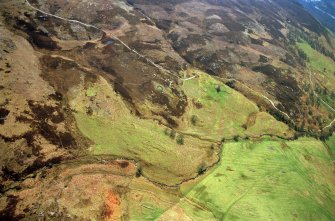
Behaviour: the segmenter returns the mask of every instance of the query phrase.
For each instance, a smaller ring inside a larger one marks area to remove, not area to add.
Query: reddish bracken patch
[[[120,214],[120,203],[121,205],[120,197],[116,194],[114,192],[110,191],[107,195],[105,202],[103,214],[104,220],[109,221],[114,221],[119,220]]]

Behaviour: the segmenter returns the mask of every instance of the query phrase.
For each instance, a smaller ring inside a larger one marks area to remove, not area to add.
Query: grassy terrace
[[[256,104],[247,99],[246,97],[213,78],[207,74],[197,70],[190,70],[187,72],[198,75],[198,77],[184,82],[182,87],[189,99],[189,104],[181,130],[187,133],[200,135],[200,136],[217,140],[223,138],[231,138],[235,136],[245,137],[247,136],[256,137],[265,134],[271,134],[286,137],[290,137],[292,134],[287,125],[276,120],[270,115],[264,112],[260,112]],[[192,122],[192,118],[196,118],[196,122]]]
[[[171,185],[196,175],[199,165],[209,165],[217,161],[217,154],[219,147],[212,148],[212,143],[188,136],[184,136],[184,145],[179,144],[166,133],[166,127],[159,125],[154,121],[141,119],[131,114],[126,105],[105,80],[101,79],[96,85],[91,87],[87,90],[83,88],[76,88],[75,94],[71,103],[73,108],[78,112],[75,115],[78,126],[82,133],[94,143],[90,149],[91,155],[111,155],[138,160],[142,162],[143,169],[143,173],[149,176],[154,180],[159,181],[164,181]],[[94,115],[87,114],[87,107],[93,108]],[[96,103],[92,103],[91,98],[93,96]],[[175,137],[178,137],[178,132]]]
[[[229,143],[224,145],[221,163],[211,171],[194,186],[188,184],[183,186],[186,197],[181,203],[162,215],[162,220],[167,217],[175,215],[197,218],[202,216],[204,220],[330,220],[335,216],[334,199],[335,181],[331,164],[331,158],[322,142],[309,138],[302,138],[295,141],[274,141],[270,140]],[[176,215],[177,207],[181,211]]]

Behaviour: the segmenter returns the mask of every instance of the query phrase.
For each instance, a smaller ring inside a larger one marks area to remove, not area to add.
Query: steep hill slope
[[[334,36],[295,1],[283,0],[228,0],[224,1],[208,0],[128,0],[84,0],[2,0],[0,4],[0,169],[0,220],[219,220],[284,218],[302,220],[317,218],[328,220],[335,216],[334,197],[333,132],[335,128],[335,77]],[[288,201],[292,206],[278,207]],[[271,204],[274,208],[264,208],[265,204]]]
[[[308,103],[313,103],[312,93],[305,85],[311,85],[309,77],[309,71],[316,72],[314,84],[318,84],[322,90],[329,90],[326,95],[331,95],[335,85],[334,70],[334,38],[327,30],[295,1],[262,1],[258,0],[242,1],[154,1],[138,1],[134,0],[126,2],[121,1],[108,4],[103,1],[95,1],[93,9],[90,2],[82,2],[78,4],[74,0],[65,2],[60,1],[36,2],[35,6],[59,16],[71,19],[78,19],[105,32],[105,38],[117,38],[140,54],[146,57],[146,62],[158,64],[158,69],[168,74],[163,80],[169,85],[173,82],[178,82],[178,72],[189,65],[199,68],[210,74],[227,79],[234,79],[242,82],[256,91],[275,101],[276,106],[302,130],[311,130],[316,132],[325,127],[332,118],[323,107],[316,109]],[[322,54],[326,55],[325,60],[330,59],[329,67],[309,67],[309,52],[302,50],[295,44],[302,41],[306,41],[315,49]],[[94,52],[89,58],[91,63],[95,60],[95,65],[110,72],[111,67],[106,67],[105,58],[94,57]],[[184,111],[175,109],[170,101],[170,115],[178,117]],[[61,39],[67,36],[54,29],[52,33]],[[305,115],[309,115],[313,119],[320,119],[314,122],[308,121],[304,122]],[[181,102],[174,101],[181,108],[186,105]],[[115,76],[118,71],[117,67],[112,67]],[[136,99],[136,95],[132,92],[129,97]],[[74,38],[88,38],[80,34]],[[72,22],[72,26],[81,25]],[[268,110],[272,104],[268,103]],[[250,92],[243,93],[248,96]]]
[[[313,15],[327,27],[335,33],[335,2],[331,0],[322,0],[318,1],[308,0],[299,0],[302,5]]]

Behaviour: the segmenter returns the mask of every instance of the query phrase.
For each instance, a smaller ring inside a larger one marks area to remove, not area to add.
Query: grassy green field
[[[198,184],[191,188],[186,185],[184,189],[185,199],[184,203],[178,206],[183,209],[183,216],[193,217],[195,213],[203,213],[207,218],[200,220],[318,220],[333,220],[335,213],[334,203],[335,199],[335,180],[330,156],[322,142],[309,138],[302,138],[295,141],[256,141],[229,143],[224,145],[221,163],[206,176],[200,180]],[[212,219],[208,212],[212,212]],[[168,216],[169,212],[163,216]]]
[[[297,43],[297,46],[306,53],[309,59],[308,63],[312,70],[319,72],[321,74],[320,79],[323,79],[324,84],[329,88],[335,89],[334,87],[335,81],[335,74],[334,76],[335,70],[335,62],[328,57],[327,57],[315,50],[306,42],[299,42],[301,43]]]
[[[307,42],[299,42],[301,43],[297,43],[297,46],[304,51],[307,55],[309,59],[309,63],[313,69],[330,76],[334,74],[335,70],[335,62],[330,59],[312,48]],[[326,69],[326,71],[323,70]]]
[[[178,195],[161,188],[149,182],[145,178],[141,177],[139,178],[133,179],[128,187],[130,191],[126,194],[127,210],[127,214],[130,220],[135,221],[154,220],[161,216],[163,213],[174,205],[178,203],[180,199]]]
[[[189,136],[184,136],[184,145],[177,144],[176,138],[172,139],[166,132],[167,128],[150,120],[141,119],[131,114],[121,97],[117,96],[108,83],[104,80],[100,79],[97,83],[86,91],[82,87],[75,91],[71,105],[76,111],[75,115],[78,127],[82,133],[94,143],[90,149],[91,155],[111,155],[138,160],[142,163],[143,171],[144,174],[150,176],[153,180],[165,182],[167,184],[174,184],[196,175],[199,165],[209,165],[215,162],[218,157],[216,153],[220,150],[218,146],[212,146],[212,143]],[[94,111],[92,115],[85,113],[88,106]],[[96,103],[92,103],[91,98],[93,96]],[[96,87],[96,90],[91,89]]]
[[[288,137],[292,136],[292,131],[290,131],[288,126],[285,124],[276,120],[276,119],[267,113],[265,112],[258,112],[255,117],[255,121],[253,125],[247,128],[246,132],[244,133],[251,137],[256,137],[265,134],[272,134],[277,135],[283,137]]]
[[[219,140],[222,138],[231,138],[235,136],[245,137],[246,136],[259,136],[265,134],[270,134],[284,136],[291,136],[292,134],[286,125],[276,120],[270,115],[264,112],[260,113],[257,105],[249,100],[240,93],[232,89],[220,82],[216,80],[207,74],[197,70],[193,69],[187,71],[190,73],[195,74],[199,77],[184,82],[182,87],[189,100],[188,109],[184,117],[184,121],[181,127],[181,130],[187,133],[200,135],[200,136],[212,139]],[[248,126],[248,121],[253,117],[256,119],[251,120],[252,124]],[[196,117],[196,123],[192,122],[192,118]],[[220,90],[216,90],[219,86]]]
[[[217,220],[213,215],[211,211],[209,211],[188,199],[187,198],[183,198],[176,204],[168,210],[161,214],[156,221],[171,221],[175,220],[182,221],[191,221],[195,220],[208,221],[215,221]]]

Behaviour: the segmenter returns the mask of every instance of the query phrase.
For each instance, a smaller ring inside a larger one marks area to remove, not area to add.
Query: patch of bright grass
[[[286,124],[278,121],[272,116],[265,112],[260,112],[256,114],[256,115],[254,124],[247,128],[246,132],[245,132],[248,136],[255,137],[259,136],[261,134],[274,134],[282,137],[293,136],[293,133]]]
[[[219,220],[326,220],[332,220],[335,215],[334,201],[335,197],[335,189],[331,158],[322,142],[309,138],[302,138],[295,141],[276,141],[244,142],[228,143],[224,145],[221,163],[204,178],[192,189],[185,193],[187,198],[210,211],[214,214],[215,218]]]
[[[184,82],[183,85],[183,89],[191,102],[195,102],[202,106],[199,108],[194,106],[197,104],[191,104],[189,109],[185,116],[188,122],[183,129],[190,133],[198,134],[205,137],[213,138],[217,140],[223,137],[227,137],[231,138],[235,135],[243,135],[244,128],[241,126],[246,122],[249,115],[250,114],[258,110],[257,106],[249,101],[242,95],[222,83],[217,81],[205,73],[197,72],[200,77]],[[199,118],[197,125],[191,126],[189,122],[193,114]],[[215,88],[220,87],[219,91]]]
[[[187,96],[189,101],[189,105],[180,128],[187,133],[199,135],[206,138],[218,140],[222,138],[232,138],[235,136],[245,137],[249,135],[256,136],[260,136],[264,134],[270,134],[284,136],[291,136],[286,125],[276,120],[270,115],[266,113],[259,114],[260,119],[256,119],[256,124],[248,131],[246,131],[246,124],[250,116],[255,113],[259,113],[259,110],[256,104],[252,102],[240,93],[232,89],[221,82],[213,78],[209,75],[200,71],[191,69],[189,72],[195,73],[198,77],[192,79],[184,82],[182,88]],[[193,122],[195,117],[197,122]]]
[[[299,42],[298,41],[297,46],[304,51],[307,55],[309,59],[309,63],[313,69],[330,76],[334,74],[335,70],[335,63],[334,61],[315,50],[306,42]],[[327,70],[324,72],[325,68]]]
[[[97,92],[96,93],[96,88],[92,86],[93,87],[89,87],[86,92],[86,96],[91,97],[92,97],[96,96]]]
[[[164,213],[156,220],[159,221],[164,221],[179,220],[183,220],[188,221],[195,220],[216,221],[216,220],[211,212],[198,205],[190,200],[186,198],[182,198],[179,202]]]
[[[139,221],[143,221],[147,220],[150,221],[155,220],[163,214],[167,210],[173,205],[179,203],[179,197],[163,189],[156,186],[143,178],[136,178],[130,183],[129,188],[130,191],[127,194],[127,214],[130,220]]]

